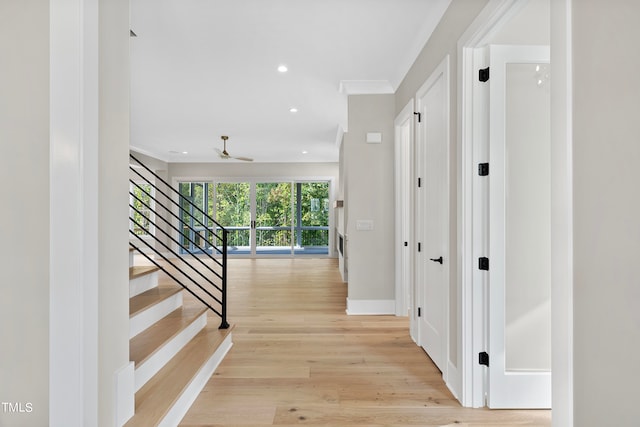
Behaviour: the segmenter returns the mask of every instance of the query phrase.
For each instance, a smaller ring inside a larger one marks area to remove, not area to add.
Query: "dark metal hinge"
[[[483,270],[488,271],[489,269],[489,258],[485,257],[480,257],[479,260],[478,266],[479,270]]]
[[[421,120],[421,113],[419,112],[414,112],[414,116],[415,114],[418,118],[418,121],[420,124]]]
[[[480,353],[479,354],[479,364],[482,365],[489,367],[489,354],[486,352],[482,352]]]
[[[487,68],[479,70],[479,81],[482,82],[486,82],[489,80],[490,74],[490,69],[488,66]]]
[[[418,307],[418,317],[421,317],[421,307]]]
[[[418,181],[418,186],[420,189],[421,186],[421,182],[422,184],[421,179],[419,176]]]
[[[418,252],[421,252],[421,242],[418,242]]]
[[[480,163],[478,166],[478,172],[479,176],[488,176],[489,174],[489,163]]]

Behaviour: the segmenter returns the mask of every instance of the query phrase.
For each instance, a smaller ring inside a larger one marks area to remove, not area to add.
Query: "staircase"
[[[171,218],[170,214],[184,222],[186,217],[173,214],[170,207],[158,204],[155,193],[160,191],[167,201],[172,197],[154,185],[154,194],[149,194],[155,203],[140,197],[140,191],[129,193],[138,203],[132,202],[130,207],[139,215],[132,215],[131,220],[138,227],[151,223],[156,227],[155,235],[144,238],[132,231],[129,256],[130,298],[130,358],[134,363],[135,401],[135,414],[124,426],[177,426],[232,345],[231,328],[226,320],[226,230],[214,222],[216,234],[202,224],[198,238],[203,243],[198,254],[187,251],[192,258],[186,260],[182,250],[176,250],[162,241],[156,246],[158,230],[168,236],[176,243],[185,238],[192,242],[194,232],[176,239],[164,229],[172,228],[179,232],[183,224]],[[174,191],[163,181],[166,191]],[[162,252],[155,248],[161,245],[166,249]],[[205,223],[214,220],[206,216]],[[183,207],[185,201],[180,198],[179,202]],[[142,165],[150,174],[154,173]],[[139,185],[132,180],[133,186]],[[206,234],[201,234],[204,227]]]
[[[231,328],[219,329],[215,318],[207,319],[207,308],[183,304],[184,292],[179,285],[167,284],[158,285],[159,268],[154,266],[132,266],[130,271],[130,358],[135,364],[135,414],[124,426],[174,426],[178,424],[232,345]],[[134,258],[131,250],[130,261]]]

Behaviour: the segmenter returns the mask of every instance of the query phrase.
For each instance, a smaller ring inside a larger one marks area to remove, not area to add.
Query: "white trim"
[[[396,89],[399,87],[406,76],[415,63],[420,54],[428,42],[435,29],[439,24],[450,5],[452,0],[431,0],[429,15],[421,17],[422,23],[417,35],[410,44],[402,47],[404,54],[395,65],[395,72],[391,79],[391,85]]]
[[[134,367],[134,362],[130,362],[115,372],[116,398],[115,396],[116,408],[116,415],[115,413],[116,426],[121,427],[135,414],[135,390]]]
[[[489,2],[457,42],[459,87],[458,96],[458,229],[458,277],[461,348],[461,357],[460,366],[462,383],[460,401],[464,407],[484,407],[485,381],[484,368],[477,364],[477,353],[484,350],[484,317],[483,290],[473,286],[476,271],[474,257],[474,213],[473,209],[474,195],[475,164],[479,155],[474,149],[474,103],[479,101],[474,99],[473,92],[476,75],[474,68],[474,50],[486,43],[500,28],[506,22],[518,12],[527,3],[517,0],[490,0]]]
[[[551,87],[551,190],[552,197],[551,212],[551,265],[552,295],[552,406],[553,410],[552,425],[559,427],[572,427],[574,423],[573,378],[573,189],[573,131],[572,29],[572,0],[553,0],[551,4],[551,55],[553,63],[553,83]]]
[[[447,378],[444,378],[446,384],[448,388],[456,399],[460,400],[461,386],[462,382],[461,375],[461,371],[453,364],[451,360],[448,360],[447,371]]]
[[[410,289],[412,280],[410,279],[413,271],[411,251],[411,246],[404,247],[404,242],[409,240],[409,236],[413,236],[413,230],[411,229],[413,209],[407,209],[403,202],[405,198],[412,205],[411,188],[411,178],[413,174],[411,150],[414,142],[414,127],[413,122],[414,100],[412,97],[394,120],[395,130],[394,148],[395,158],[395,265],[395,284],[396,316],[407,316],[411,298],[407,299]],[[410,126],[410,134],[408,146],[402,144],[401,127],[408,122]],[[405,256],[408,260],[408,271],[403,271]],[[409,221],[404,221],[407,215],[409,216]]]
[[[146,291],[158,286],[158,272],[156,271],[129,280],[129,294],[130,298],[140,294]]]
[[[99,281],[98,258],[98,191],[98,105],[99,99],[98,66],[98,0],[50,0],[50,177],[49,222],[50,226],[49,343],[49,421],[51,425],[78,426],[98,425],[98,331],[98,285]]]
[[[158,425],[158,427],[166,427],[177,426],[188,411],[210,378],[233,345],[231,332],[224,340],[206,363],[202,366],[186,388]]]
[[[358,300],[347,298],[347,304],[346,315],[395,315],[395,300],[392,299],[388,300]]]
[[[129,325],[130,330],[129,337],[130,339],[148,328],[173,311],[181,307],[183,303],[183,293],[180,291],[150,307],[130,318]]]
[[[450,196],[450,184],[451,180],[450,173],[451,146],[450,129],[451,116],[450,107],[450,55],[446,55],[440,63],[432,72],[425,82],[418,90],[415,95],[417,112],[425,114],[420,100],[427,95],[431,89],[442,78],[445,104],[443,108],[444,114],[445,151],[444,180],[444,211],[442,227],[445,231],[442,243],[442,255],[445,259],[443,266],[443,281],[446,287],[443,293],[444,312],[442,321],[443,325],[441,346],[443,360],[439,363],[445,383],[449,382],[448,369],[450,358],[450,342],[451,338],[450,323],[450,292],[452,284],[450,282],[450,262],[445,261],[451,257],[450,248]],[[413,156],[416,160],[415,171],[418,176],[424,176],[429,165],[427,161],[423,161],[426,153],[421,151],[422,134],[425,130],[419,125],[415,133],[416,149]],[[420,217],[419,206],[429,202],[424,194],[415,193],[415,235],[419,236],[418,239],[427,238],[424,234],[424,219]],[[415,260],[414,297],[419,304],[423,302],[424,294],[424,288],[419,286],[420,279],[424,279],[424,265]],[[424,348],[422,340],[422,321],[417,321],[419,344]],[[426,260],[426,256],[420,259]]]

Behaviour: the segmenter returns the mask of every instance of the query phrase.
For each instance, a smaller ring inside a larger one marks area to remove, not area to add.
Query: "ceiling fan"
[[[227,152],[226,147],[226,143],[229,138],[228,136],[224,135],[220,137],[223,141],[223,149],[222,151],[216,148],[216,151],[222,159],[234,159],[244,161],[252,162],[253,160],[252,158],[244,157],[238,157],[232,156]]]

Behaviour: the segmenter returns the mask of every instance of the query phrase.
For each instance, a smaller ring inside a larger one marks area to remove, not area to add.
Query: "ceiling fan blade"
[[[250,162],[254,161],[254,159],[246,157],[231,157],[238,160]]]
[[[219,148],[214,148],[217,153],[219,156],[220,157],[225,159],[230,157],[229,156],[229,155],[224,153],[224,152],[218,149]]]

